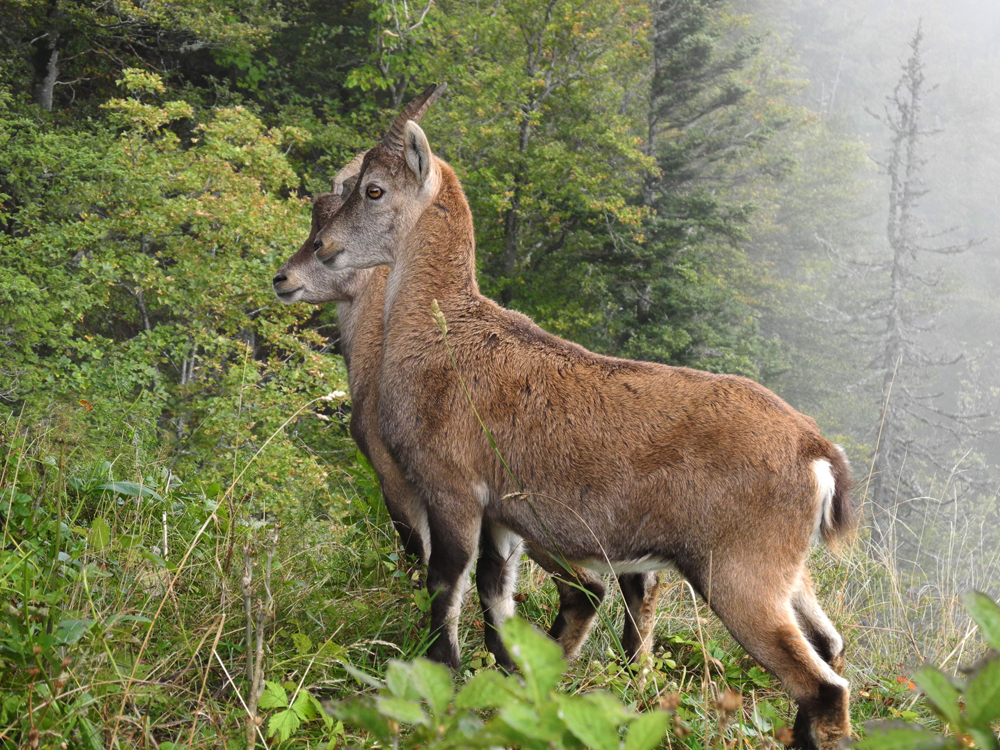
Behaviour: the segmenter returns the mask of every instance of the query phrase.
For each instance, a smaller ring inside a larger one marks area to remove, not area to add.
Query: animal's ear
[[[432,153],[426,136],[421,128],[412,119],[405,124],[403,136],[404,157],[409,168],[421,185],[425,184],[430,173]]]

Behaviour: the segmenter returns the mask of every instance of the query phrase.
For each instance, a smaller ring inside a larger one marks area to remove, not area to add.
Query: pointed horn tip
[[[408,103],[401,114],[400,119],[404,122],[410,119],[419,121],[426,112],[429,107],[437,100],[447,87],[447,83],[433,84],[426,87],[423,92]]]
[[[429,85],[425,90],[406,105],[383,137],[382,142],[395,148],[401,144],[402,131],[407,121],[419,122],[430,106],[437,100],[447,87],[447,83]]]
[[[445,81],[441,83],[429,85],[425,90],[422,97],[426,97],[421,106],[422,109],[425,109],[435,102],[445,91],[448,85]]]

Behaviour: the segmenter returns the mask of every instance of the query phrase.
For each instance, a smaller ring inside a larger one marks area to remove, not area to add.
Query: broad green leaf
[[[582,697],[595,711],[599,711],[610,721],[619,726],[627,722],[633,718],[634,714],[626,710],[620,701],[614,696],[609,693],[602,691],[594,691],[586,694]]]
[[[515,729],[511,727],[499,716],[495,716],[492,720],[475,733],[475,746],[482,747],[514,747],[532,750],[537,747],[543,750],[548,750],[552,746],[540,740],[533,740],[525,737]]]
[[[92,524],[90,536],[91,547],[95,550],[102,550],[107,547],[110,542],[111,536],[111,530],[104,518],[99,516],[95,518]]]
[[[318,656],[321,656],[334,659],[339,658],[345,651],[345,649],[339,645],[331,641],[328,641],[321,646],[317,653]]]
[[[950,723],[956,728],[961,724],[961,714],[959,704],[959,692],[944,673],[932,667],[925,667],[914,675],[914,681],[921,689],[934,708]]]
[[[99,485],[94,488],[97,490],[105,490],[130,497],[150,497],[157,500],[164,499],[159,494],[147,486],[128,481],[115,481],[108,483]]]
[[[147,630],[152,623],[152,619],[139,615],[116,614],[109,617],[104,623],[107,628],[117,626],[122,623],[137,623],[144,626],[143,630]]]
[[[535,700],[539,701],[555,688],[566,668],[561,649],[557,643],[533,628],[530,624],[518,617],[513,617],[504,624],[502,638],[512,658],[521,670],[526,683],[535,694]]]
[[[294,710],[289,708],[272,715],[268,720],[268,736],[272,737],[277,734],[279,743],[288,740],[299,726],[301,722],[299,717]]]
[[[131,549],[141,545],[142,541],[141,538],[135,535],[122,534],[118,537],[117,542],[118,546],[124,549]]]
[[[978,591],[969,591],[963,597],[963,601],[969,614],[978,625],[983,638],[992,648],[1000,650],[1000,606],[988,596]]]
[[[443,716],[446,712],[454,694],[454,690],[450,674],[447,668],[440,664],[424,659],[416,659],[413,663],[413,673],[415,687],[423,698],[427,701],[433,713],[437,717]]]
[[[898,722],[876,722],[868,726],[868,735],[862,739],[852,743],[852,747],[862,750],[935,750],[946,747],[951,743],[943,737],[933,734],[921,727],[903,724]]]
[[[430,596],[426,589],[421,588],[413,591],[414,602],[420,612],[427,612],[430,607]]]
[[[56,628],[55,633],[56,638],[64,645],[71,645],[76,644],[91,627],[95,624],[95,620],[86,619],[82,620],[64,620],[59,623]]]
[[[284,708],[288,708],[288,696],[283,686],[277,682],[269,681],[265,681],[265,688],[258,702],[259,707],[263,709]]]
[[[147,550],[141,550],[140,555],[145,559],[151,562],[158,567],[165,569],[171,572],[176,572],[177,568],[176,563],[165,560],[159,556]]]
[[[620,722],[612,720],[604,710],[586,697],[559,695],[555,697],[559,706],[558,715],[564,722],[569,731],[588,747],[597,750],[618,750],[620,742],[619,729]]]
[[[292,636],[293,643],[298,654],[303,656],[308,655],[313,651],[313,644],[311,640],[307,635],[300,633],[294,633]]]
[[[670,727],[671,717],[666,711],[653,711],[640,716],[630,724],[625,743],[624,750],[650,750],[658,745],[663,739]]]
[[[391,660],[386,670],[385,685],[393,695],[416,703],[422,697],[416,686],[416,679],[414,673],[414,666],[409,663],[398,660]]]
[[[486,670],[478,673],[461,689],[455,699],[455,708],[460,709],[477,709],[498,708],[510,702],[514,699],[508,679],[493,670]],[[517,686],[520,693],[520,686]]]
[[[405,698],[393,695],[380,695],[376,700],[376,706],[383,715],[405,724],[416,725],[429,725],[428,717],[421,708],[419,703]]]
[[[558,708],[549,701],[536,706],[520,703],[509,704],[500,709],[499,719],[510,728],[527,738],[548,743],[554,743],[559,746],[563,743],[567,732],[565,722],[558,716]]]
[[[295,697],[292,707],[303,721],[310,721],[317,718],[323,713],[322,708],[318,703],[306,689],[301,689]]]
[[[975,674],[968,682],[964,693],[966,713],[966,717],[971,724],[988,729],[990,724],[1000,719],[1000,654],[994,654]]]
[[[393,734],[389,727],[388,720],[373,704],[369,699],[333,704],[332,709],[335,716],[353,726],[361,728],[369,732],[384,743],[388,743]]]

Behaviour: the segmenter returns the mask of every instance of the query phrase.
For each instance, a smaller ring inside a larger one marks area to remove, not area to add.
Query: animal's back
[[[547,333],[524,316],[481,300],[449,317],[449,341],[468,392],[494,439],[503,461],[491,449],[481,427],[468,408],[460,419],[465,437],[452,443],[464,456],[456,463],[468,465],[469,445],[475,444],[484,463],[479,473],[492,477],[492,514],[531,539],[556,537],[578,557],[586,557],[598,547],[621,547],[621,554],[637,554],[656,542],[668,552],[696,527],[711,536],[750,511],[770,522],[784,522],[797,515],[806,529],[816,513],[815,493],[803,493],[797,488],[814,485],[812,461],[839,453],[820,433],[815,424],[764,387],[745,378],[602,356]],[[644,529],[635,529],[636,519],[643,519]],[[458,393],[450,401],[462,403]]]

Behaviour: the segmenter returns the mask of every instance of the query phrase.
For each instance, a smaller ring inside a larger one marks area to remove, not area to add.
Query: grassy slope
[[[426,595],[399,566],[399,553],[373,478],[359,465],[337,474],[326,518],[291,502],[278,520],[249,516],[243,498],[223,480],[180,483],[151,458],[122,443],[117,454],[92,452],[33,433],[11,419],[2,430],[0,586],[0,745],[51,747],[243,747],[250,732],[259,744],[268,733],[267,717],[281,711],[279,689],[273,684],[256,711],[249,697],[253,675],[321,699],[349,697],[364,689],[344,665],[381,676],[389,659],[420,656],[424,648]],[[656,631],[655,659],[643,687],[615,658],[623,610],[613,585],[584,655],[563,678],[566,691],[610,690],[635,709],[655,704],[660,694],[680,692],[683,726],[663,746],[771,747],[772,728],[791,721],[791,708],[783,690],[745,655],[683,581],[668,573]],[[815,554],[812,568],[822,603],[846,637],[855,727],[872,718],[910,717],[936,727],[905,675],[925,660],[952,668],[981,652],[953,590],[906,581],[869,557],[861,542],[839,559],[822,550]],[[526,562],[522,576],[520,613],[544,627],[558,602],[545,574]],[[289,746],[311,747],[330,743],[370,745],[370,741],[306,711],[308,720],[290,731]],[[467,676],[483,664],[481,622],[473,594],[463,616]],[[728,685],[743,694],[743,711],[723,721],[713,702]],[[248,716],[254,712],[266,720],[260,727]]]

